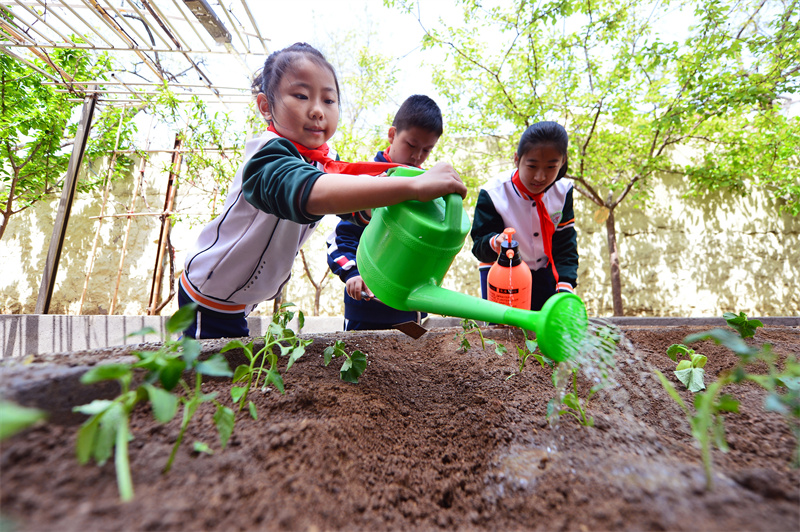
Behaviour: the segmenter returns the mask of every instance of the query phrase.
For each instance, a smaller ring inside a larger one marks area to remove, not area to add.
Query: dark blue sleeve
[[[332,272],[345,282],[350,278],[360,274],[359,273],[356,262],[356,253],[359,242],[364,229],[356,224],[346,221],[339,222],[334,231],[329,237],[327,243],[328,252],[327,257],[328,264]]]
[[[570,283],[573,287],[577,285],[579,258],[577,244],[577,233],[574,226],[575,220],[573,202],[573,193],[574,189],[570,189],[565,199],[562,218],[553,236],[552,247],[553,259],[559,275],[559,281]]]
[[[314,183],[324,173],[314,166],[304,161],[295,147],[287,139],[277,138],[270,141],[245,163],[242,174],[242,188],[245,199],[256,208],[282,218],[301,224],[307,224],[319,221],[324,216],[310,214],[306,210],[309,195]]]

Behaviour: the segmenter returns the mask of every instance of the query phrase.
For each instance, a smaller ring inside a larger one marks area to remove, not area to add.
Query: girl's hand
[[[499,255],[502,251],[501,244],[506,241],[506,237],[505,233],[499,233],[490,239],[490,244],[493,250]]]
[[[375,295],[368,289],[361,276],[355,276],[350,278],[346,282],[346,291],[349,296],[356,300],[362,300],[362,292],[366,293],[371,299]]]
[[[438,198],[451,193],[457,193],[463,198],[466,196],[467,190],[458,173],[449,162],[439,162],[426,172],[414,178],[417,200],[425,202]]]

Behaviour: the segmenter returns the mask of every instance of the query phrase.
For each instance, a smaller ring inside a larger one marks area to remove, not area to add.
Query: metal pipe
[[[60,4],[61,4],[67,9],[87,27],[93,31],[95,35],[96,35],[105,42],[111,47],[113,48],[112,43],[103,37],[103,35],[99,33],[82,17],[69,5],[63,0],[58,0]],[[90,48],[94,49],[93,44]],[[87,43],[89,42],[87,38]]]
[[[264,49],[264,54],[269,54],[269,51],[265,43],[265,40],[269,40],[262,37],[261,33],[248,5],[247,0],[241,0],[243,6],[252,24],[258,38]]]

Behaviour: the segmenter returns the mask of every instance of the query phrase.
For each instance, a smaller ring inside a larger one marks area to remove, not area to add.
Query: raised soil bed
[[[113,464],[79,466],[75,457],[76,416],[67,415],[71,406],[90,400],[74,378],[87,366],[124,353],[112,350],[36,357],[26,366],[6,362],[1,374],[4,393],[30,403],[47,398],[54,412],[50,421],[3,442],[0,457],[0,514],[21,530],[101,531],[136,530],[695,530],[800,530],[800,473],[789,464],[797,442],[781,416],[763,410],[765,392],[751,383],[727,388],[739,401],[741,413],[725,415],[730,452],[713,451],[715,490],[706,492],[701,460],[684,415],[654,376],[656,368],[675,382],[685,402],[692,398],[671,374],[675,364],[664,354],[668,346],[705,327],[622,327],[626,339],[616,357],[618,387],[595,395],[588,406],[597,426],[585,429],[566,416],[553,428],[545,420],[546,405],[554,393],[550,372],[531,358],[522,373],[507,379],[517,369],[516,348],[522,336],[512,329],[484,329],[509,349],[501,358],[471,335],[472,349],[462,353],[457,336],[461,328],[433,329],[416,341],[397,332],[317,334],[306,355],[285,374],[286,395],[273,390],[252,395],[260,413],[258,421],[241,412],[228,448],[220,450],[212,420],[213,406],[202,404],[169,475],[160,474],[178,433],[180,415],[166,425],[157,424],[146,406],[134,411],[130,457],[136,496],[132,503],[119,502]],[[369,365],[358,385],[339,381],[339,359],[324,367],[321,352],[338,339],[368,355]],[[748,342],[772,344],[778,354],[800,353],[800,329],[791,327],[764,327]],[[692,345],[708,357],[706,383],[737,362],[734,355],[709,341]],[[216,390],[229,402],[230,378],[205,382],[204,392]],[[192,441],[206,442],[215,452],[211,455],[193,453]],[[584,398],[589,384],[579,381]],[[90,393],[108,393],[109,389],[95,388]]]

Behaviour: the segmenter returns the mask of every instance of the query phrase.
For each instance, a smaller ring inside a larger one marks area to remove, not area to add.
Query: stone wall
[[[777,316],[800,315],[800,297],[796,281],[800,276],[800,219],[778,213],[779,201],[761,194],[743,197],[718,192],[701,199],[681,197],[686,188],[680,176],[663,176],[653,181],[655,199],[643,209],[625,203],[616,212],[625,314],[639,316],[717,316],[726,311],[745,311],[748,315]],[[121,255],[125,253],[114,314],[143,315],[148,303],[159,230],[158,216],[132,216],[125,246],[128,217],[106,218],[101,225],[98,219],[103,191],[76,196],[60,262],[50,314],[77,314],[90,264],[92,269],[81,314],[108,314],[116,287]],[[13,217],[0,246],[0,313],[33,313],[59,198],[55,197]],[[576,194],[576,211],[581,259],[578,294],[585,300],[590,315],[606,316],[612,313],[608,270],[605,225],[595,214],[598,207]],[[216,204],[217,209],[224,199],[187,183],[180,183],[171,243],[176,247],[176,274],[180,273],[186,253]],[[159,213],[163,206],[167,175],[164,169],[168,159],[148,161],[134,212]],[[472,242],[468,239],[445,280],[444,287],[478,296],[479,292],[476,263],[469,251]],[[325,272],[325,238],[338,219],[327,216],[304,250],[316,282]],[[315,296],[298,259],[284,297],[311,316]],[[129,179],[115,184],[111,189],[105,214],[126,213],[138,170]],[[321,298],[321,315],[342,316],[343,283],[335,278],[329,280]],[[262,304],[253,315],[270,315],[272,304]],[[161,313],[170,314],[177,309],[173,300]],[[97,249],[92,263],[92,249],[97,234]],[[169,287],[164,286],[162,297],[169,296]],[[101,161],[92,171],[104,169]]]

